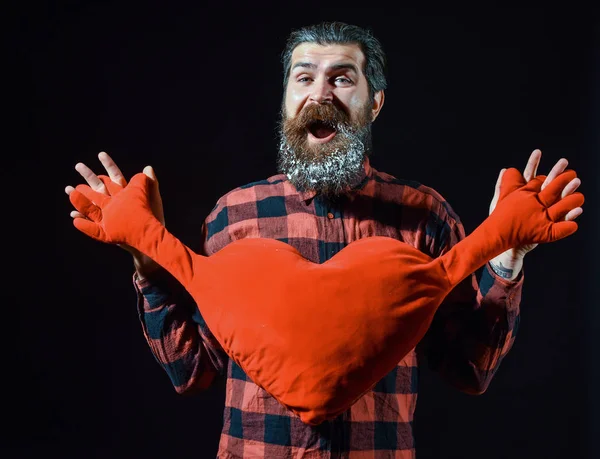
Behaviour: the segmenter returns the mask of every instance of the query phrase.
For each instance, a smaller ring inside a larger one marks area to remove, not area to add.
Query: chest
[[[409,244],[422,251],[427,244],[427,234],[432,232],[429,212],[425,209],[405,206],[393,201],[361,198],[350,201],[334,202],[323,199],[315,199],[309,203],[298,200],[286,200],[283,206],[259,209],[259,218],[237,218],[230,214],[229,234],[232,240],[248,237],[262,237],[276,239],[289,244],[295,248],[306,258],[317,263],[322,263],[332,257],[350,243],[364,237],[381,236],[393,238]]]

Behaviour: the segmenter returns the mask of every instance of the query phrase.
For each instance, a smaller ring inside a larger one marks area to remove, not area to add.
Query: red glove
[[[493,212],[468,236],[441,258],[446,269],[451,282],[454,286],[492,258],[509,249],[527,244],[552,242],[568,236],[575,232],[579,226],[573,221],[564,221],[564,217],[570,210],[583,204],[584,196],[579,191],[561,199],[561,192],[566,185],[577,176],[574,170],[566,170],[558,176],[542,191],[541,188],[546,176],[540,175],[526,183],[520,172],[514,167],[506,170],[501,183],[499,201]]]
[[[153,215],[148,202],[149,177],[138,173],[123,190],[110,198],[81,185],[69,195],[76,209],[92,221],[78,218],[73,222],[80,231],[102,242],[129,244],[154,259],[178,279],[194,298],[207,324],[226,352],[255,382],[308,424],[318,424],[343,412],[398,364],[425,334],[438,307],[454,286],[495,256],[517,245],[556,241],[577,231],[577,223],[561,221],[569,210],[583,203],[583,195],[577,192],[560,200],[560,192],[575,175],[573,171],[563,172],[541,192],[542,176],[527,183],[515,168],[504,173],[499,202],[491,215],[472,233],[443,256],[434,260],[408,244],[386,237],[371,237],[354,241],[322,265],[305,260],[292,246],[273,239],[249,238],[233,242],[210,257],[199,256],[173,236]]]

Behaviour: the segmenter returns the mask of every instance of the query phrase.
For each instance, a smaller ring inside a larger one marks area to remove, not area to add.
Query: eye
[[[341,76],[335,78],[335,83],[339,85],[344,86],[352,85],[353,83],[353,81],[346,77],[341,77]]]
[[[313,80],[312,79],[312,78],[307,76],[298,77],[296,81],[300,83],[306,83]]]

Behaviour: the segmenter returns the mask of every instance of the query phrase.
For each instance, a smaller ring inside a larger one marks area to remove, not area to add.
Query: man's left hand
[[[531,244],[511,249],[497,256],[489,262],[491,267],[496,274],[505,279],[510,280],[514,280],[518,275],[522,268],[524,256],[529,252],[535,248],[538,244]],[[523,173],[524,178],[528,182],[537,176],[537,171],[542,155],[541,150],[535,149],[531,154]],[[564,158],[560,158],[548,174],[542,186],[543,189],[568,167],[568,161]],[[575,178],[568,183],[562,190],[561,199],[571,194],[577,190],[581,184],[581,179]],[[491,214],[495,207],[498,201],[500,189],[500,185],[505,169],[501,169],[496,183],[494,195],[490,205],[489,213]],[[580,206],[568,212],[565,218],[566,221],[573,220],[579,216],[584,211]]]

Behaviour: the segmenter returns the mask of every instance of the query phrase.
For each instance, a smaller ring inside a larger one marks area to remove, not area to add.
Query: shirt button
[[[333,219],[334,218],[334,214],[330,212],[327,214],[327,216],[329,219]]]

